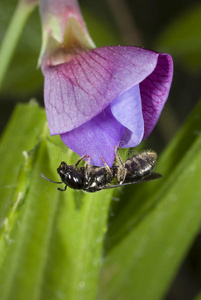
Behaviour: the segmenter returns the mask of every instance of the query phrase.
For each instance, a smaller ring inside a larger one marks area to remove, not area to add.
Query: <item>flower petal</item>
[[[143,139],[144,139],[150,134],[158,120],[160,116],[161,112],[168,97],[169,92],[172,80],[173,72],[173,65],[172,58],[167,54],[160,54],[158,58],[158,62],[155,69],[145,80],[140,83],[140,89],[142,102],[142,106],[143,114],[145,125],[145,131]]]
[[[45,78],[45,90],[44,94],[47,117],[51,135],[64,133],[78,127],[93,118],[101,112],[115,99],[121,94],[142,81],[153,72],[157,64],[158,58],[158,53],[145,49],[129,46],[114,46],[110,47],[104,47],[91,50],[80,54],[63,64],[52,66],[43,66],[43,71]]]
[[[144,133],[144,122],[142,112],[141,98],[140,94],[139,85],[138,83],[137,85],[128,90],[115,99],[110,105],[112,113],[117,120],[126,128],[121,141],[120,147],[134,147],[139,144],[142,140]]]
[[[114,151],[116,146],[118,146],[120,140],[123,133],[125,129],[113,116],[109,106],[104,111],[94,118],[88,122],[77,128],[67,133],[61,134],[61,139],[68,147],[81,156],[86,155],[91,155],[90,163],[94,165],[103,166],[104,164],[100,157],[103,157],[107,164],[111,166],[114,160],[115,155]]]

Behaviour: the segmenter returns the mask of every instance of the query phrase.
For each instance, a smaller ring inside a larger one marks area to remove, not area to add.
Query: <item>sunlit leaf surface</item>
[[[44,180],[39,174],[41,172],[55,180],[59,180],[56,170],[62,160],[66,161],[70,164],[74,164],[78,158],[62,144],[59,137],[51,138],[45,123],[45,112],[36,106],[22,105],[17,108],[2,139],[1,146],[1,154],[4,158],[1,168],[1,173],[4,180],[1,189],[10,190],[1,197],[2,208],[0,245],[1,249],[1,271],[0,283],[1,299],[69,299],[93,299],[96,292],[99,271],[102,261],[102,250],[103,240],[107,227],[107,217],[112,191],[103,191],[93,194],[89,194],[74,191],[70,189],[63,193],[57,190],[57,185]],[[12,139],[18,136],[18,147],[16,148]],[[19,131],[18,123],[24,128]]]

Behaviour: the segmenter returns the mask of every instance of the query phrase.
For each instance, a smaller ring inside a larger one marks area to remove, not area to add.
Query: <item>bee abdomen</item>
[[[140,177],[150,175],[153,170],[154,169],[157,157],[157,155],[155,152],[151,151],[144,151],[131,157],[125,161],[125,167],[127,170],[127,174],[126,178],[128,179],[132,177],[134,178],[136,177]]]

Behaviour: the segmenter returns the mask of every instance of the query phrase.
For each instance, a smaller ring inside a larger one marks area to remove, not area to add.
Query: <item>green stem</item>
[[[13,16],[9,25],[7,31],[1,44],[0,53],[0,88],[1,90],[2,83],[9,65],[11,60],[18,41],[19,39],[25,24],[30,14],[33,10],[35,7],[37,3],[37,1],[29,1],[31,2],[27,3],[24,1],[19,1]]]

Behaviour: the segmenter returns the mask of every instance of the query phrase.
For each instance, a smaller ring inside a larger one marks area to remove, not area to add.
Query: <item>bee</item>
[[[157,155],[154,151],[149,150],[136,154],[123,162],[120,156],[119,156],[117,148],[115,148],[115,161],[111,168],[109,167],[102,157],[104,167],[95,166],[90,164],[90,157],[86,155],[79,159],[75,165],[68,165],[63,161],[57,169],[57,171],[62,181],[57,182],[50,179],[44,175],[40,173],[40,176],[49,181],[58,184],[64,183],[65,187],[63,189],[59,188],[57,189],[61,191],[66,191],[67,187],[77,190],[82,190],[86,192],[95,192],[107,189],[145,182],[157,179],[163,176],[158,173],[153,172],[156,163]],[[79,164],[85,159],[86,159],[85,165],[79,168]]]

